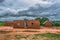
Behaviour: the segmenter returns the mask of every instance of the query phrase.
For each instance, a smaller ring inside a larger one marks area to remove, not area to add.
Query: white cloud
[[[39,1],[37,0],[5,0],[5,2],[3,3],[6,7],[15,8],[19,8],[28,7],[32,5],[33,5]]]
[[[49,7],[55,3],[56,2],[46,1],[39,1],[39,2],[41,6],[46,8]]]
[[[24,8],[32,6],[37,3],[40,3],[41,6],[45,5],[43,6],[48,6],[52,5],[53,2],[50,0],[42,1],[44,0],[6,0],[4,2],[3,1],[4,7],[15,8],[19,8],[17,9],[22,8]]]
[[[32,18],[32,20],[36,18],[34,17],[32,17],[23,16],[19,17],[12,17],[0,18],[0,21],[8,21],[19,20],[24,20],[25,18],[31,20]]]

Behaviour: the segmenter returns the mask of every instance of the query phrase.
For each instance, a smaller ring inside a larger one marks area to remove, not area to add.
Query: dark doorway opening
[[[31,24],[34,25],[34,23]]]

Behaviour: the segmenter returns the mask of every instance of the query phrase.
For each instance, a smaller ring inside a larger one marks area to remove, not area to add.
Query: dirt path
[[[11,27],[0,27],[0,31],[11,31],[11,33],[15,33],[24,34],[28,35],[29,34],[35,34],[39,33],[37,34],[48,33],[60,33],[60,27],[58,28],[48,28],[44,27],[46,28],[43,27],[39,29],[15,29]]]
[[[22,29],[24,30],[21,29],[17,30],[19,29],[15,30],[15,28],[13,32],[15,33],[26,34],[24,35],[33,34],[37,34],[48,33],[60,33],[60,28],[59,30],[55,29],[30,29],[26,30],[28,29]],[[22,31],[21,32],[21,30],[22,30]],[[26,32],[23,32],[24,31]],[[31,32],[28,32],[29,31]]]

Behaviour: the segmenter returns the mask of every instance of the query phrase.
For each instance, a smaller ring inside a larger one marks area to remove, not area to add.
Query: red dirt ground
[[[7,31],[7,33],[5,34],[0,34],[0,40],[15,40],[14,34],[15,35],[20,35],[18,34],[25,36],[26,35],[30,35],[27,39],[23,38],[19,39],[22,40],[30,40],[30,37],[31,39],[34,35],[32,34],[36,34],[49,33],[53,33],[60,34],[60,27],[55,28],[57,27],[51,28],[42,27],[39,29],[15,29],[11,27],[9,27],[1,26],[0,29],[0,31]],[[48,38],[45,37],[43,38],[36,39],[39,40],[44,40]],[[9,37],[8,39],[9,35],[11,35],[10,39]],[[9,32],[9,33],[8,34],[8,32]],[[8,36],[7,37],[7,35],[8,35]],[[57,37],[57,39],[58,39],[58,38]],[[52,38],[52,40],[53,40],[53,39]],[[55,40],[55,39],[54,38],[54,40]]]
[[[11,27],[2,27],[4,26],[0,27],[0,32],[1,30],[4,31],[12,31],[10,32],[15,33],[26,34],[24,35],[28,34],[26,35],[31,34],[35,34],[39,33],[37,34],[48,33],[60,33],[60,27],[56,27],[50,28],[42,27],[39,29],[15,29]]]

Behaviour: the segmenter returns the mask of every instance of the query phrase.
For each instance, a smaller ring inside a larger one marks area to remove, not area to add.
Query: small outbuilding
[[[44,24],[44,27],[51,27],[52,26],[52,22],[50,21],[46,21],[42,24]]]

